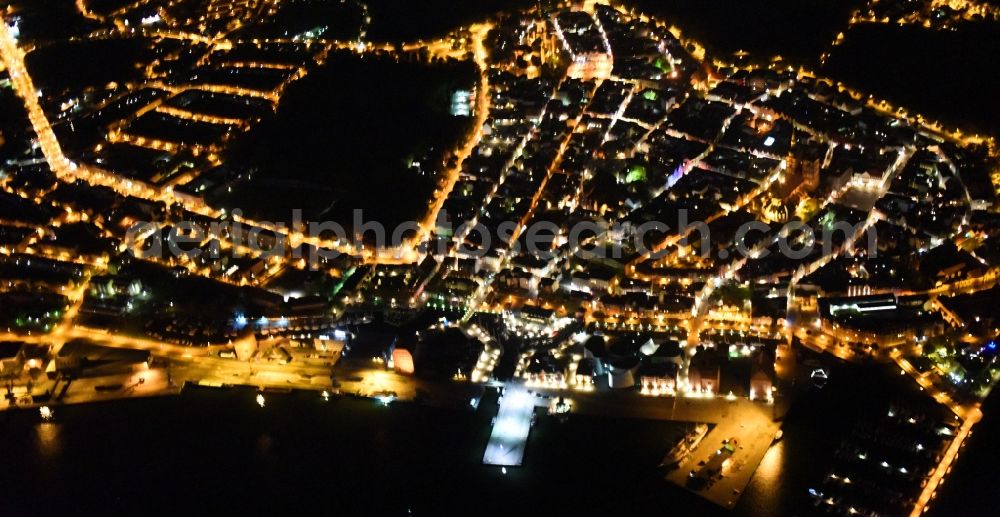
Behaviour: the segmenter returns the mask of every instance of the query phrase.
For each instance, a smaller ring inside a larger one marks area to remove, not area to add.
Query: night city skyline
[[[4,445],[0,515],[532,515],[935,516],[991,514],[1000,411],[992,391],[1000,377],[1000,105],[993,86],[1000,80],[1000,4],[995,0],[484,0],[0,0],[0,438]]]

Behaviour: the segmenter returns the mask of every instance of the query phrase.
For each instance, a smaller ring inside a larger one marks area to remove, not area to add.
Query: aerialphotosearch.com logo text
[[[546,262],[560,255],[590,260],[604,258],[620,259],[633,252],[656,260],[671,252],[671,247],[661,245],[666,242],[685,248],[693,243],[699,256],[707,259],[762,258],[776,252],[792,260],[803,260],[821,247],[823,254],[831,254],[840,243],[865,237],[868,256],[877,255],[876,234],[873,227],[841,221],[828,222],[815,228],[802,221],[794,220],[779,227],[752,220],[739,226],[730,242],[713,243],[710,226],[702,221],[690,221],[688,211],[680,208],[676,215],[676,229],[663,221],[628,222],[610,222],[603,220],[585,220],[569,225],[546,220],[536,221],[523,227],[516,221],[502,221],[491,228],[477,220],[463,222],[456,227],[444,217],[439,217],[431,238],[414,246],[411,242],[421,227],[417,221],[407,221],[394,226],[390,232],[381,222],[364,220],[362,209],[354,210],[349,233],[343,224],[335,221],[302,221],[302,210],[293,210],[291,223],[259,221],[252,225],[241,222],[243,212],[234,209],[228,219],[209,222],[186,220],[169,223],[141,222],[134,224],[127,233],[126,244],[138,257],[150,259],[186,258],[217,259],[226,256],[280,257],[295,260],[305,259],[309,268],[315,270],[346,252],[356,256],[375,249],[379,256],[399,259],[412,252],[480,258],[488,256],[495,245],[508,250],[507,254],[526,253]],[[318,246],[291,246],[291,241],[325,243]]]

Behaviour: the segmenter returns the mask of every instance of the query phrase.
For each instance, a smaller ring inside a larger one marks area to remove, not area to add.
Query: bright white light
[[[520,386],[512,386],[507,388],[499,409],[490,439],[487,445],[483,460],[485,464],[508,466],[520,465],[523,459],[524,449],[531,426],[531,420],[534,410],[534,398]]]
[[[471,92],[467,90],[457,90],[452,94],[451,105],[451,114],[454,116],[461,116],[466,117],[471,115]]]

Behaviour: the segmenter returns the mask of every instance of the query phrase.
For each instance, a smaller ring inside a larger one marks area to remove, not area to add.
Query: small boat
[[[811,373],[810,377],[814,385],[818,388],[822,389],[826,384],[828,380],[829,376],[827,372],[822,368],[815,368]]]
[[[662,467],[676,467],[689,456],[692,451],[697,447],[708,431],[708,426],[705,424],[699,424],[691,431],[666,454],[659,466]]]

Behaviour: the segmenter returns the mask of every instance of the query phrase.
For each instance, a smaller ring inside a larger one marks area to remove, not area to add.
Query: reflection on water
[[[789,446],[787,441],[783,440],[773,444],[765,454],[753,475],[749,484],[745,489],[735,513],[740,516],[773,515],[780,515],[792,509],[787,500],[791,492],[784,486],[788,480],[788,461],[794,449],[794,444],[786,455],[786,450]]]
[[[263,434],[258,437],[257,441],[257,445],[256,449],[259,456],[267,456],[271,450],[273,441],[270,435],[266,434]]]
[[[780,480],[780,475],[782,470],[784,451],[784,441],[779,441],[771,446],[763,458],[754,475],[761,488],[767,491],[777,490]]]
[[[35,503],[58,489],[61,497],[46,499],[48,514],[107,515],[108,495],[114,495],[115,513],[143,513],[153,501],[159,514],[189,515],[193,498],[174,497],[177,480],[189,476],[211,480],[214,490],[198,490],[199,515],[314,515],[319,499],[301,497],[301,493],[323,493],[337,486],[338,513],[349,515],[406,515],[467,515],[469,507],[486,507],[482,514],[510,513],[510,504],[530,508],[531,513],[606,515],[656,515],[668,507],[680,514],[708,517],[722,512],[699,497],[665,482],[655,465],[683,434],[687,424],[641,420],[617,420],[575,415],[564,421],[540,417],[529,440],[525,467],[504,473],[481,464],[496,412],[495,396],[475,410],[443,408],[396,402],[387,407],[376,401],[333,397],[325,401],[316,393],[269,394],[265,411],[255,403],[256,389],[189,388],[180,396],[59,407],[57,422],[40,424],[38,412],[11,412],[0,423],[0,443],[29,444],[3,451],[4,468],[0,469],[0,515],[32,515]],[[766,509],[736,515],[776,515]],[[592,497],[593,493],[615,495],[611,497]],[[462,488],[442,492],[441,486]]]
[[[60,439],[60,429],[59,425],[51,422],[43,422],[36,425],[36,429],[38,449],[41,456],[46,459],[52,459],[62,451],[62,443]]]

